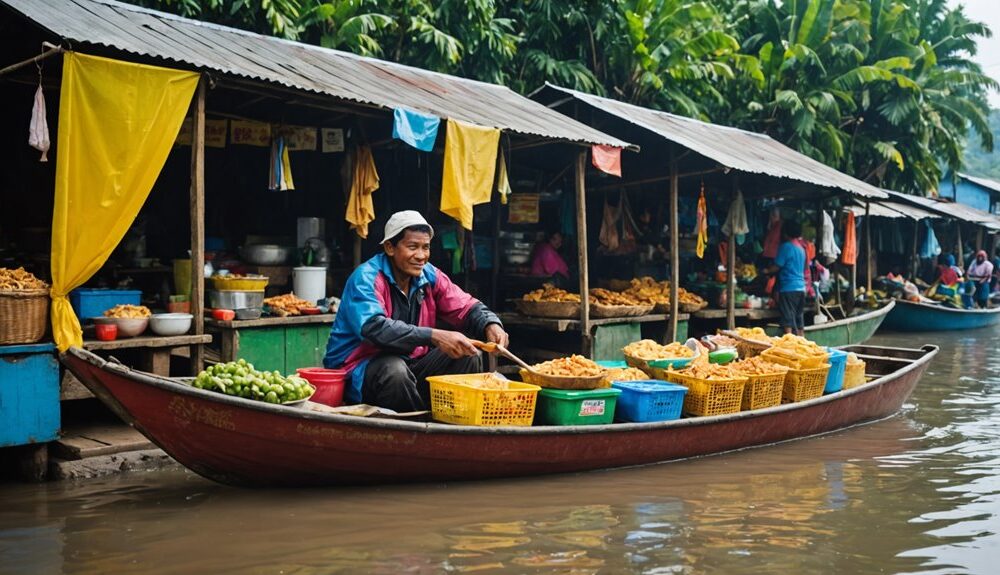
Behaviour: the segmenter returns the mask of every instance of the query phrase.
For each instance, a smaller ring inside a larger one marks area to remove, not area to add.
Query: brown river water
[[[0,574],[94,573],[407,574],[453,573],[638,574],[883,573],[1000,574],[1000,357],[996,329],[960,334],[916,334],[875,337],[873,343],[914,347],[935,342],[943,348],[899,416],[821,437],[706,458],[649,467],[519,480],[350,489],[246,490],[217,485],[186,471],[139,473],[111,479],[38,485],[0,485]]]

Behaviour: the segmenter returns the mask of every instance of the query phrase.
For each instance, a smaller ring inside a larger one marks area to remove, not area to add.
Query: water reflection
[[[565,574],[754,573],[995,573],[991,560],[1000,546],[996,520],[1000,507],[1000,401],[992,394],[1000,384],[1000,357],[974,336],[949,340],[902,415],[878,423],[810,440],[661,466],[529,480],[342,490],[247,491],[218,486],[185,472],[170,472],[86,483],[0,487],[0,573],[385,573],[560,573]],[[880,337],[885,345],[916,345],[916,340]]]

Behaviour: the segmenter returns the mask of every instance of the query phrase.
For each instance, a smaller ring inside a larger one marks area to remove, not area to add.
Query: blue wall
[[[953,188],[949,177],[941,181],[939,189],[939,197],[949,199],[953,199],[957,202],[975,208],[985,211],[990,211],[990,192],[984,188],[976,184],[960,179],[953,190]]]

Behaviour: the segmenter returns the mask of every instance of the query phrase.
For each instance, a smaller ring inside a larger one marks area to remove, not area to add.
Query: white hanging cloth
[[[735,236],[738,244],[742,245],[745,239],[746,234],[750,231],[748,223],[746,208],[743,196],[741,190],[737,190],[736,194],[730,206],[728,214],[722,229],[722,233],[727,236]]]
[[[835,241],[834,230],[834,224],[832,218],[825,209],[823,213],[821,234],[822,244],[820,254],[829,263],[834,261],[839,257],[841,250],[837,245]]]
[[[41,152],[40,162],[48,162],[47,153],[50,147],[49,129],[47,124],[45,100],[41,84],[40,82],[35,94],[29,130],[28,144]]]

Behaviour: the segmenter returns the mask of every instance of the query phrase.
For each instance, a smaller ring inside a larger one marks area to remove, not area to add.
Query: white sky
[[[979,43],[979,49],[975,59],[983,68],[984,72],[1000,82],[1000,0],[952,0],[952,5],[965,5],[966,13],[969,18],[975,21],[983,22],[989,26],[993,33],[993,37],[988,39],[981,39]],[[993,91],[990,95],[990,103],[993,108],[1000,108],[1000,93]]]

